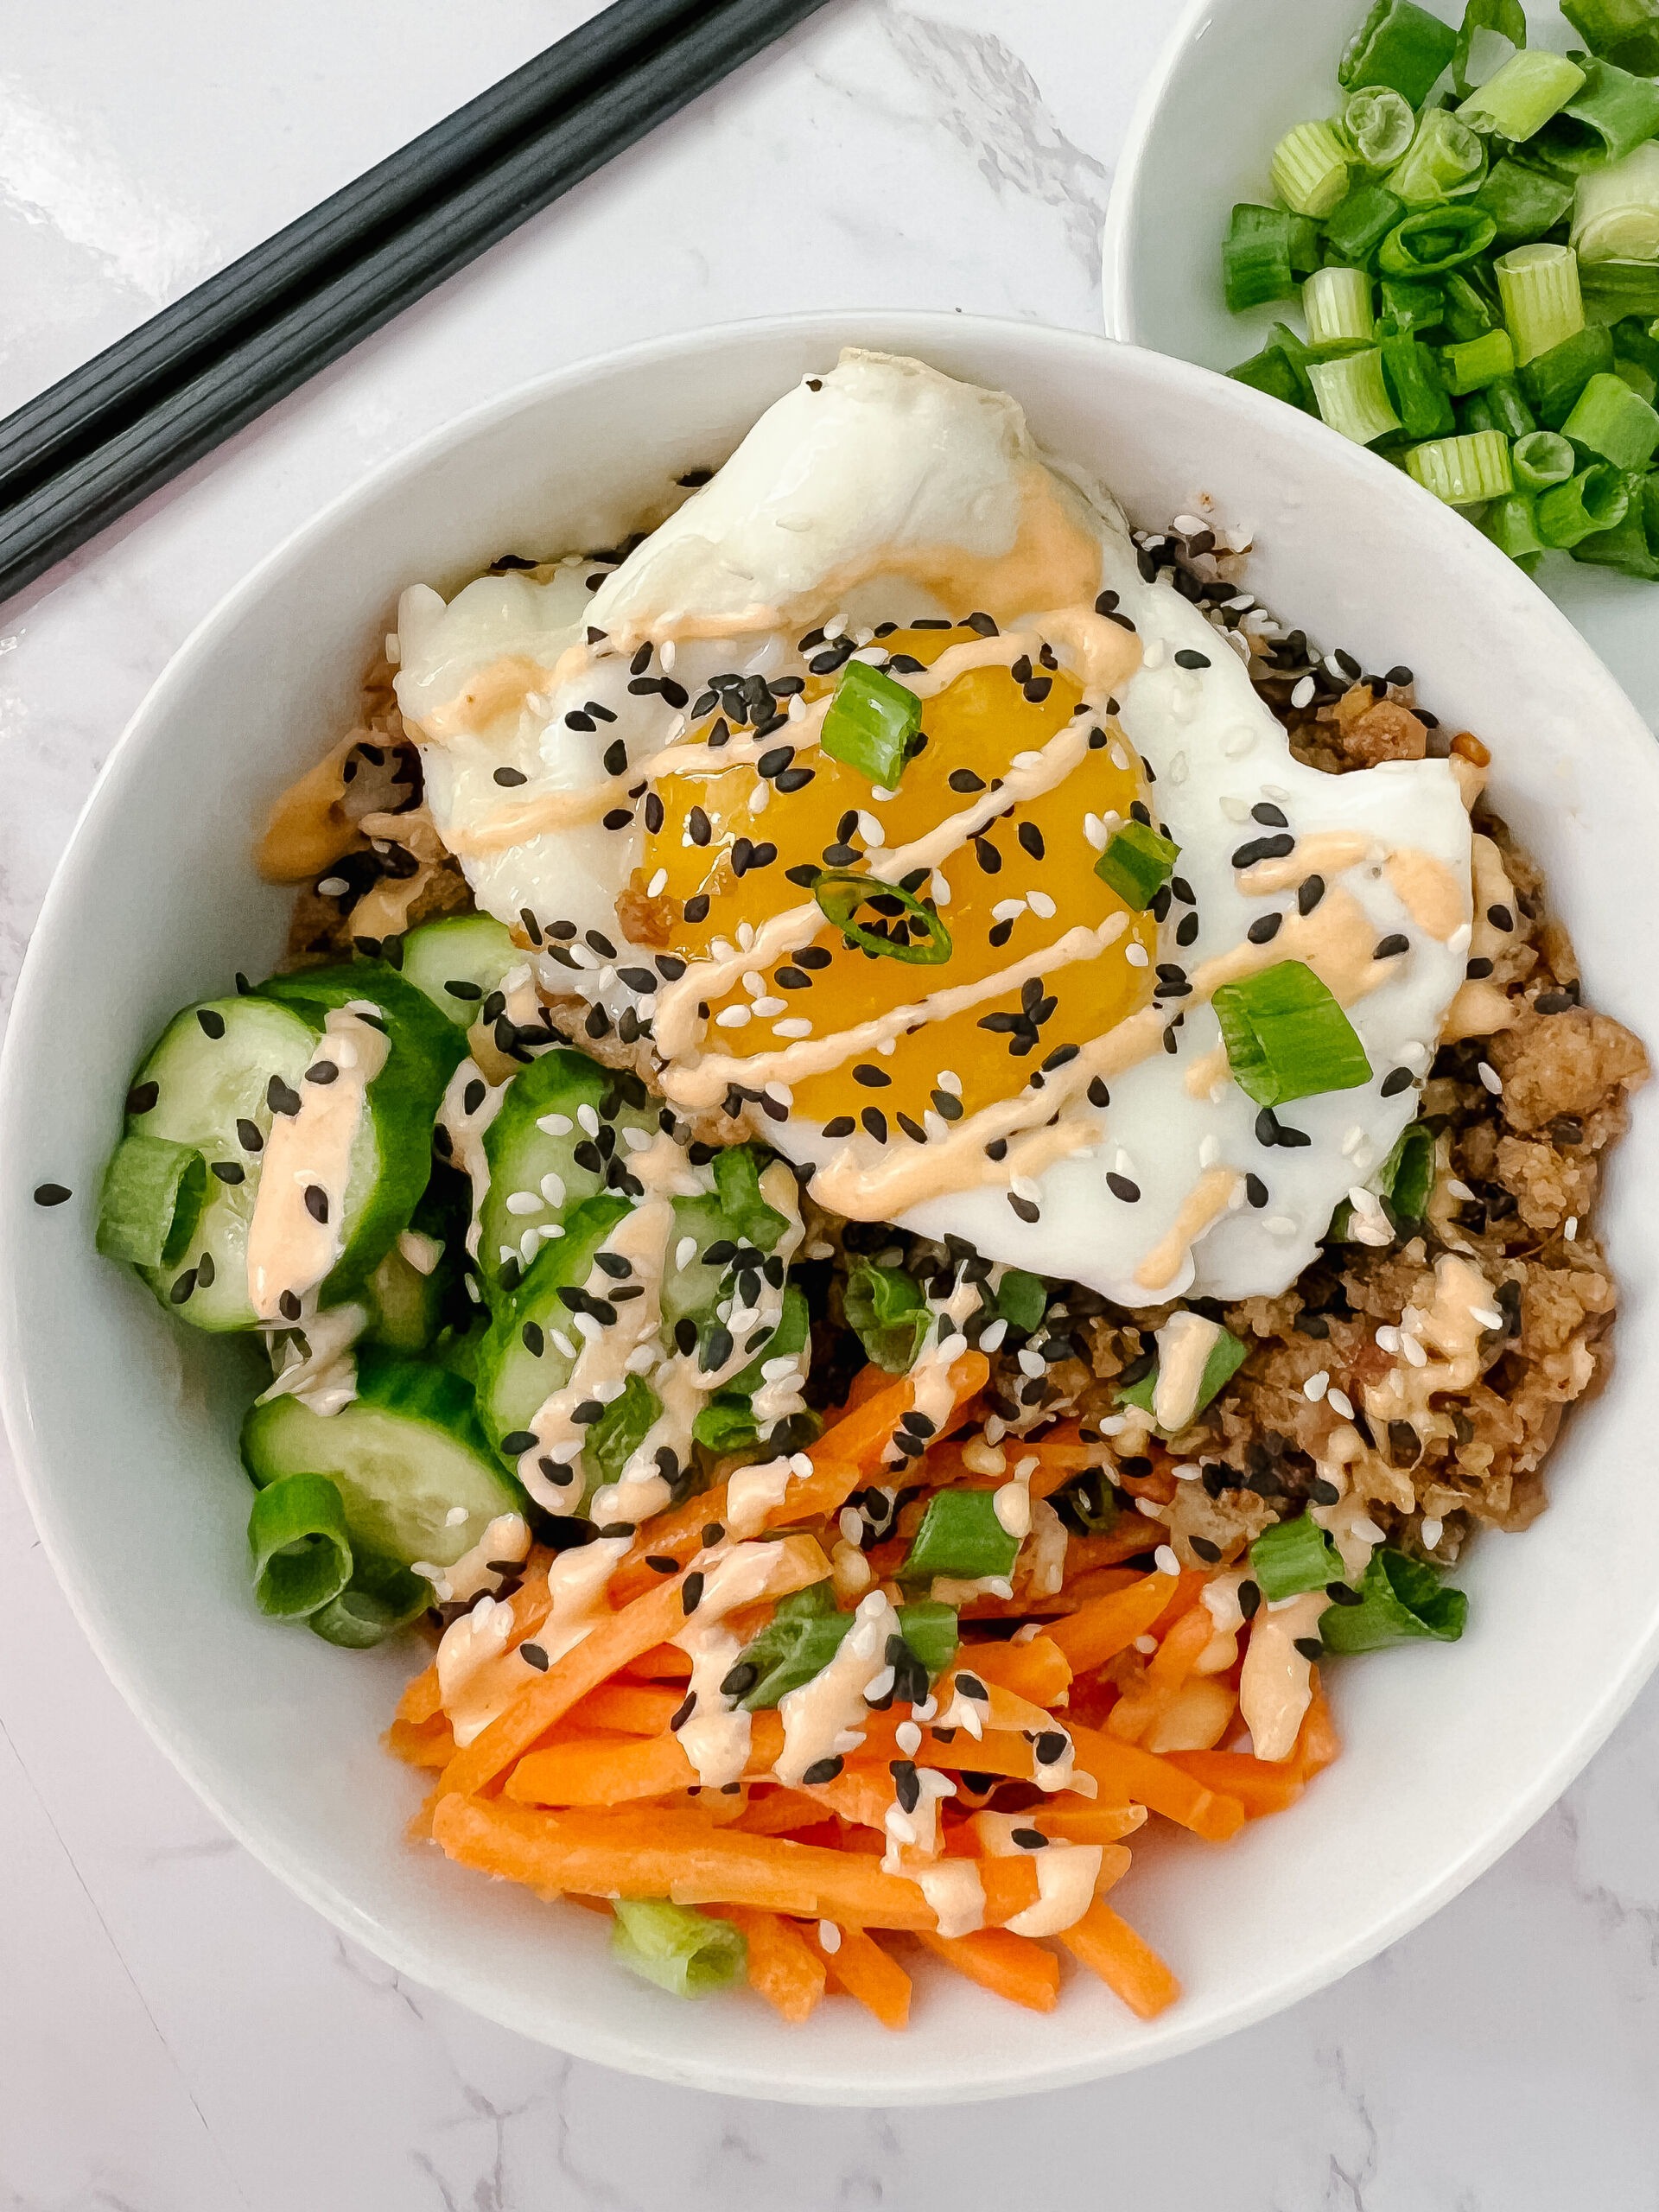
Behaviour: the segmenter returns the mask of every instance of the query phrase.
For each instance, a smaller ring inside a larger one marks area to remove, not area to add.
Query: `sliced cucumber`
[[[354,1144],[345,1203],[346,1236],[340,1257],[322,1287],[322,1303],[333,1304],[349,1295],[368,1277],[408,1223],[431,1177],[433,1128],[450,1075],[465,1054],[465,1040],[425,997],[382,963],[365,961],[346,966],[278,976],[261,985],[258,995],[315,1015],[320,1027],[326,1011],[365,1003],[378,1008],[391,1044],[384,1067],[366,1090],[367,1109]]]
[[[322,1417],[289,1395],[254,1405],[243,1425],[241,1453],[248,1472],[260,1489],[296,1474],[325,1476],[339,1489],[354,1552],[413,1568],[422,1564],[448,1567],[480,1540],[493,1517],[523,1509],[522,1493],[501,1467],[478,1424],[473,1389],[448,1369],[410,1362],[365,1345],[358,1355],[358,1397],[333,1416]]]
[[[560,1337],[577,1352],[582,1345],[574,1310],[560,1295],[562,1290],[583,1285],[611,1230],[632,1211],[631,1201],[619,1194],[592,1197],[568,1214],[563,1236],[543,1247],[509,1305],[498,1314],[478,1351],[476,1365],[480,1413],[486,1428],[496,1441],[526,1431],[546,1399],[568,1382],[575,1359],[558,1348]]]
[[[464,1031],[480,1018],[480,1002],[497,988],[507,970],[524,957],[503,925],[488,914],[448,917],[422,925],[404,938],[401,973],[405,982],[420,989],[450,1021]]]
[[[291,1089],[299,1084],[315,1049],[317,1027],[302,1009],[254,997],[230,997],[188,1007],[175,1017],[137,1072],[128,1099],[127,1133],[196,1149],[208,1165],[204,1200],[187,1246],[143,1271],[156,1295],[194,1326],[216,1332],[257,1325],[247,1293],[247,1234],[257,1188],[260,1161],[273,1116],[267,1092],[274,1077]]]
[[[785,1217],[766,1203],[758,1190],[762,1158],[751,1146],[739,1146],[716,1154],[712,1165],[716,1190],[702,1197],[677,1198],[673,1202],[676,1218],[675,1247],[663,1288],[662,1306],[669,1327],[685,1318],[705,1322],[713,1313],[735,1254],[744,1248],[769,1255],[790,1225]],[[686,1237],[696,1239],[696,1255],[683,1268],[677,1262],[677,1250]],[[712,1250],[717,1255],[711,1261],[702,1256]]]
[[[395,1243],[372,1271],[358,1296],[369,1315],[362,1340],[407,1355],[421,1352],[433,1341],[442,1324],[445,1300],[444,1258],[441,1251],[436,1265],[429,1271],[420,1270]]]
[[[493,1303],[515,1289],[524,1270],[537,1259],[535,1230],[566,1224],[571,1211],[620,1179],[628,1152],[621,1131],[654,1128],[649,1096],[636,1076],[604,1068],[578,1052],[557,1048],[538,1058],[514,1077],[483,1140],[491,1179],[480,1214],[477,1264]],[[512,1202],[534,1198],[534,1210],[519,1211]]]

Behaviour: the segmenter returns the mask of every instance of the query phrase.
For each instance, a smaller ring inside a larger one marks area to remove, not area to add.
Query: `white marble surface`
[[[1466,1896],[1375,1965],[1276,2021],[1199,2056],[1092,2090],[937,2114],[793,2112],[640,2085],[528,2045],[396,1977],[340,1940],[215,1827],[102,1677],[46,1564],[5,1467],[0,1469],[0,2206],[10,2212],[799,2212],[1043,2201],[1056,2211],[1269,2212],[1647,2212],[1659,2202],[1659,1690],[1650,1692],[1564,1802]],[[8,994],[48,875],[96,772],[131,709],[192,625],[268,546],[355,474],[462,407],[543,367],[653,332],[793,307],[919,303],[1096,327],[1097,232],[1116,149],[1165,20],[1163,0],[831,0],[822,16],[0,613],[0,996]],[[0,58],[0,404],[10,406],[588,12],[574,0],[476,0],[466,9],[281,0],[233,12],[207,0],[81,0],[74,10],[11,10]]]

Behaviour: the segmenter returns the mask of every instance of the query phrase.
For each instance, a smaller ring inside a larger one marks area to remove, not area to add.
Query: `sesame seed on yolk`
[[[911,757],[894,797],[880,801],[860,772],[809,746],[797,760],[812,779],[797,791],[773,789],[760,815],[748,804],[761,779],[749,762],[663,779],[661,827],[647,837],[639,881],[664,870],[664,904],[672,903],[671,950],[691,960],[812,895],[785,871],[824,860],[850,812],[876,818],[888,851],[918,839],[974,800],[948,779],[970,772],[992,785],[1020,755],[1039,750],[1071,722],[1082,693],[1070,672],[1058,669],[1046,697],[1032,702],[1006,666],[969,669],[922,708],[922,748]],[[1060,785],[988,824],[980,839],[963,843],[913,895],[931,905],[942,876],[949,890],[937,907],[953,944],[948,962],[925,966],[866,953],[823,921],[759,980],[710,1000],[705,1048],[745,1058],[786,1046],[805,1020],[820,1039],[940,989],[985,978],[1054,943],[1069,929],[1126,910],[1096,874],[1085,817],[1125,817],[1143,791],[1135,766],[1115,767],[1111,752],[1135,758],[1128,746],[1090,750]],[[1088,1043],[1148,1001],[1148,970],[1125,959],[1131,944],[1155,951],[1156,927],[1150,915],[1130,912],[1128,931],[1096,958],[1058,968],[1042,979],[1037,1038],[980,1026],[987,1014],[1021,1013],[1019,988],[946,1020],[912,1029],[880,1058],[881,1108],[920,1123],[931,1108],[941,1070],[956,1074],[965,1113],[1017,1095],[1052,1051]],[[840,1067],[792,1084],[796,1112],[817,1122],[861,1116],[871,1092],[854,1074],[867,1055],[851,1053]],[[927,664],[973,632],[900,631],[882,640],[889,651]],[[776,859],[737,875],[731,854],[739,838],[776,846]],[[694,807],[708,817],[708,841],[695,842],[686,828]],[[702,920],[686,921],[683,903],[699,894],[709,901]],[[861,873],[867,837],[857,825],[849,834]],[[833,679],[808,681],[808,702],[834,688]],[[867,905],[856,918],[868,928],[881,915]],[[721,1013],[741,1008],[736,1022],[721,1023]],[[713,718],[685,741],[706,737]]]

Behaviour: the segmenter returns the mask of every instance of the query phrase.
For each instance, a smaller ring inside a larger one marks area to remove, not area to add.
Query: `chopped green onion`
[[[1533,243],[1513,249],[1493,263],[1506,323],[1514,343],[1517,363],[1523,365],[1554,348],[1585,326],[1577,258],[1568,246]]]
[[[932,1318],[919,1286],[902,1268],[878,1267],[863,1256],[855,1260],[844,1286],[845,1319],[859,1338],[868,1357],[889,1374],[905,1374],[914,1363]]]
[[[1402,427],[1390,402],[1383,377],[1380,351],[1373,348],[1338,359],[1311,364],[1309,372],[1319,414],[1329,427],[1357,443],[1366,444]]]
[[[353,1554],[340,1494],[334,1481],[317,1474],[294,1474],[257,1491],[250,1516],[248,1535],[255,1579],[255,1599],[262,1611],[279,1620],[303,1618],[329,1604],[349,1586],[353,1571]]]
[[[697,1998],[728,1986],[744,1976],[747,1966],[747,1938],[728,1922],[665,1900],[619,1897],[613,1901],[613,1921],[610,1947],[613,1958],[628,1971],[677,1997]]]
[[[432,1585],[399,1562],[372,1556],[358,1556],[350,1584],[308,1618],[307,1625],[320,1637],[343,1649],[371,1649],[419,1617],[434,1601]]]
[[[1536,141],[1544,158],[1559,169],[1575,174],[1606,162],[1618,162],[1659,130],[1659,83],[1627,73],[1600,59],[1585,60],[1586,84],[1566,104]]]
[[[1412,277],[1437,275],[1477,258],[1491,246],[1497,232],[1494,218],[1471,202],[1459,207],[1446,205],[1421,209],[1405,218],[1378,247],[1378,268],[1384,276]]]
[[[1539,238],[1564,219],[1573,204],[1573,188],[1570,181],[1507,156],[1495,164],[1471,204],[1490,215],[1495,225],[1495,241],[1501,248]]]
[[[1319,223],[1310,217],[1293,215],[1288,218],[1288,250],[1290,264],[1294,276],[1305,276],[1322,265],[1325,257]]]
[[[1381,345],[1383,370],[1390,396],[1406,435],[1413,440],[1429,439],[1452,434],[1456,427],[1452,407],[1432,353],[1427,346],[1412,337],[1385,338]]]
[[[914,691],[882,671],[855,658],[846,664],[823,723],[819,747],[830,757],[853,767],[880,788],[896,789],[919,731],[923,704]]]
[[[950,961],[953,948],[950,931],[936,911],[899,886],[845,869],[821,874],[813,887],[814,898],[829,921],[842,931],[848,942],[871,955],[895,959],[904,963],[937,965]],[[877,901],[897,903],[903,912],[891,917],[890,926],[863,925],[854,919],[861,906]]]
[[[1514,488],[1507,442],[1499,431],[1490,429],[1413,447],[1405,458],[1408,472],[1417,483],[1448,505],[1471,505],[1506,493]]]
[[[1562,435],[1585,455],[1605,461],[1621,471],[1639,472],[1645,468],[1659,444],[1659,414],[1614,372],[1594,375],[1585,386],[1562,429]]]
[[[1298,333],[1289,325],[1276,321],[1269,327],[1267,346],[1282,355],[1298,384],[1301,397],[1300,403],[1306,410],[1313,411],[1314,407],[1313,391],[1308,371],[1312,358],[1311,350]]]
[[[1071,1532],[1084,1535],[1108,1534],[1116,1525],[1122,1510],[1108,1471],[1103,1468],[1085,1468],[1050,1494],[1049,1502]]]
[[[606,1405],[600,1419],[587,1430],[584,1453],[597,1485],[616,1483],[625,1465],[662,1414],[662,1403],[640,1375],[629,1375],[620,1393]]]
[[[1489,81],[1497,71],[1489,52],[1495,41],[1501,41],[1510,48],[1503,67],[1528,45],[1526,16],[1520,0],[1468,0],[1450,67],[1453,85],[1460,99],[1469,94],[1477,80]],[[1480,79],[1471,73],[1471,62],[1476,54],[1478,40],[1480,43]]]
[[[1206,1358],[1191,1418],[1195,1418],[1220,1392],[1248,1357],[1249,1347],[1232,1333],[1223,1329]],[[1116,1392],[1116,1402],[1151,1412],[1154,1407],[1159,1370],[1155,1362],[1147,1374]]]
[[[1433,1570],[1395,1550],[1382,1548],[1374,1552],[1359,1582],[1360,1605],[1332,1605],[1320,1619],[1320,1634],[1328,1651],[1351,1655],[1412,1640],[1458,1641],[1467,1620],[1467,1599],[1462,1592],[1443,1586]]]
[[[1446,302],[1446,324],[1452,340],[1457,343],[1480,337],[1495,327],[1497,314],[1465,271],[1448,271],[1443,280]]]
[[[1386,336],[1415,336],[1440,326],[1446,314],[1446,296],[1441,286],[1394,277],[1384,277],[1381,285],[1382,314],[1380,327]]]
[[[1611,324],[1633,315],[1647,318],[1659,316],[1659,264],[1618,261],[1590,264],[1581,274],[1586,313],[1603,321]]]
[[[1511,458],[1514,477],[1520,490],[1535,493],[1567,480],[1576,471],[1577,464],[1572,447],[1562,435],[1547,430],[1536,430],[1517,441],[1512,449]]]
[[[1229,378],[1291,405],[1300,407],[1303,400],[1302,388],[1287,358],[1281,350],[1271,346],[1226,372]]]
[[[1483,531],[1511,560],[1530,571],[1546,549],[1538,535],[1532,497],[1518,491],[1491,502],[1479,523]]]
[[[1591,53],[1644,77],[1659,75],[1659,0],[1561,0],[1561,12],[1581,36]]]
[[[1477,396],[1485,400],[1490,414],[1490,425],[1510,441],[1535,430],[1539,425],[1516,380],[1513,376],[1497,378]]]
[[[1346,1580],[1341,1554],[1330,1535],[1305,1512],[1294,1519],[1271,1523],[1251,1543],[1249,1554],[1251,1574],[1265,1599],[1271,1604],[1324,1588],[1333,1580]]]
[[[1230,231],[1223,246],[1223,275],[1227,305],[1234,313],[1295,293],[1296,285],[1291,262],[1291,227],[1294,219],[1286,210],[1240,202],[1233,207]]]
[[[1659,379],[1644,364],[1616,355],[1613,373],[1626,384],[1631,391],[1651,406],[1659,397]]]
[[[785,1284],[779,1325],[747,1366],[705,1402],[692,1424],[695,1440],[719,1454],[743,1449],[756,1441],[760,1432],[753,1405],[753,1395],[764,1385],[763,1366],[772,1359],[798,1355],[806,1347],[810,1335],[810,1317],[804,1294],[793,1282]]]
[[[1006,1268],[995,1289],[995,1311],[1011,1325],[1029,1334],[1040,1325],[1048,1302],[1048,1291],[1041,1278],[1023,1270]]]
[[[1410,148],[1386,178],[1388,188],[1409,207],[1424,208],[1443,202],[1455,194],[1473,189],[1486,170],[1486,149],[1479,136],[1446,109],[1424,109]]]
[[[994,1490],[961,1490],[936,1491],[931,1499],[899,1572],[901,1580],[923,1583],[938,1575],[960,1580],[976,1580],[984,1578],[1006,1579],[1011,1573],[1020,1548],[1020,1540],[1007,1532],[998,1517]]]
[[[1364,86],[1351,92],[1344,105],[1341,129],[1365,166],[1376,170],[1389,168],[1403,156],[1411,143],[1417,121],[1411,104],[1399,92],[1388,86]]]
[[[147,1268],[172,1266],[185,1255],[196,1230],[207,1189],[207,1164],[200,1150],[135,1131],[123,1138],[111,1158],[102,1185],[96,1236],[96,1248],[104,1256]]]
[[[1212,999],[1233,1078],[1257,1106],[1273,1108],[1299,1098],[1357,1087],[1371,1080],[1371,1069],[1356,1031],[1328,987],[1303,962],[1284,961],[1217,988]]]
[[[1281,139],[1271,159],[1270,177],[1274,189],[1286,207],[1297,214],[1318,218],[1327,216],[1340,202],[1348,190],[1349,164],[1344,144],[1335,127],[1325,120],[1297,124]]]
[[[1539,494],[1535,508],[1538,534],[1547,547],[1569,550],[1590,536],[1610,530],[1624,519],[1630,501],[1622,473],[1605,463],[1596,462],[1567,481]]]
[[[1386,85],[1401,93],[1414,108],[1421,105],[1453,56],[1458,39],[1450,27],[1412,0],[1377,0],[1345,49],[1338,70],[1338,82],[1344,87]]]
[[[1456,111],[1458,118],[1476,132],[1515,143],[1525,142],[1544,126],[1585,82],[1585,72],[1567,58],[1539,50],[1516,54],[1487,82],[1465,99]]]
[[[1316,346],[1349,341],[1369,343],[1375,333],[1371,278],[1361,269],[1333,265],[1316,271],[1308,277],[1303,287],[1303,306],[1310,342]]]
[[[1541,426],[1559,430],[1570,413],[1579,394],[1594,374],[1611,371],[1614,358],[1612,335],[1604,325],[1586,327],[1521,367],[1519,383]]]
[[[1582,264],[1626,261],[1650,264],[1659,260],[1659,143],[1649,140],[1619,162],[1581,175],[1577,181],[1571,242]]]
[[[1339,260],[1358,266],[1367,264],[1385,235],[1400,221],[1405,211],[1402,203],[1381,184],[1366,183],[1349,194],[1328,219],[1324,230],[1331,251]]]
[[[1506,330],[1495,329],[1445,348],[1441,355],[1447,389],[1459,397],[1484,387],[1512,372],[1515,365],[1512,342]]]
[[[1401,1221],[1419,1221],[1424,1217],[1434,1184],[1436,1141],[1431,1130],[1420,1121],[1403,1130],[1373,1181],[1373,1187]]]
[[[1569,550],[1574,561],[1604,567],[1649,582],[1659,582],[1659,474],[1649,474],[1639,490],[1630,496],[1625,516],[1608,531],[1590,535]]]
[[[1172,874],[1181,848],[1133,818],[1114,832],[1095,864],[1095,874],[1132,909],[1144,912]]]
[[[1612,327],[1611,332],[1617,359],[1640,365],[1656,379],[1659,379],[1659,321],[1646,327],[1636,317],[1627,317]]]
[[[722,1226],[735,1243],[747,1243],[764,1253],[772,1252],[788,1224],[784,1216],[766,1202],[760,1190],[760,1158],[752,1145],[727,1146],[716,1154],[712,1166]]]
[[[835,1656],[855,1619],[852,1612],[836,1611],[832,1583],[826,1580],[780,1601],[772,1617],[742,1650],[738,1662],[751,1687],[729,1692],[749,1712],[775,1708],[786,1694],[816,1678]],[[958,1618],[953,1608],[935,1600],[903,1604],[896,1609],[900,1635],[931,1681],[942,1672],[954,1655],[958,1641]],[[990,1492],[961,1493],[990,1497]]]

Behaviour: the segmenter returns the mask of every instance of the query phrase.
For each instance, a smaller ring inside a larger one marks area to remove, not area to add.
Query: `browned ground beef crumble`
[[[1318,1460],[1340,1415],[1302,1387],[1320,1370],[1352,1402],[1364,1452],[1349,1469],[1350,1484],[1392,1544],[1445,1565],[1478,1523],[1522,1529],[1546,1504],[1542,1465],[1567,1408],[1599,1386],[1607,1370],[1617,1289],[1592,1223],[1604,1152],[1627,1126],[1629,1094],[1649,1072],[1644,1047],[1623,1025],[1585,1005],[1569,936],[1548,909],[1540,869],[1484,804],[1474,824],[1499,845],[1516,893],[1518,927],[1491,979],[1522,1007],[1513,1027],[1441,1048],[1421,1096],[1421,1117],[1436,1138],[1435,1187],[1425,1217],[1382,1249],[1336,1242],[1280,1297],[1182,1301],[1220,1320],[1250,1349],[1236,1376],[1191,1427],[1166,1441],[1141,1432],[1102,1440],[1111,1483],[1126,1501],[1144,1498],[1161,1511],[1147,1523],[1148,1547],[1166,1538],[1188,1566],[1232,1560],[1262,1527],[1319,1498]],[[1409,671],[1368,678],[1344,655],[1340,677],[1296,632],[1251,643],[1251,676],[1303,761],[1331,773],[1454,752],[1484,767],[1487,749],[1470,733],[1448,734],[1416,705]],[[1130,1313],[1077,1286],[1055,1282],[1043,1323],[1029,1338],[1012,1328],[992,1360],[989,1408],[1015,1437],[1071,1415],[1089,1425],[1118,1412],[1117,1391],[1148,1367],[1166,1308]],[[1360,1398],[1392,1365],[1375,1332],[1432,1301],[1435,1257],[1452,1249],[1479,1266],[1503,1320],[1481,1339],[1479,1379],[1466,1393],[1442,1393],[1425,1422],[1373,1433]],[[835,1405],[863,1356],[841,1317],[848,1255],[877,1255],[926,1281],[945,1254],[886,1225],[841,1223],[805,1203],[807,1244],[834,1255],[799,1269],[815,1315],[811,1399]],[[406,740],[384,661],[368,677],[346,811],[404,811],[423,819],[418,755]],[[365,845],[330,872],[351,886],[346,897],[302,891],[292,918],[290,964],[383,948],[352,930],[353,901],[378,875],[413,875],[418,865],[401,847]],[[1241,567],[1199,540],[1166,539],[1142,570],[1161,569],[1223,629],[1237,629]],[[556,1029],[597,1058],[651,1076],[649,1044],[592,1031],[581,1001],[552,1005]],[[422,863],[407,924],[471,909],[471,895],[455,862]],[[766,1134],[715,1112],[696,1133],[719,1144]],[[1017,1354],[1034,1347],[1046,1364],[1039,1379],[1025,1374]],[[631,911],[629,935],[649,940],[652,917]],[[1496,1096],[1478,1076],[1484,1061],[1502,1082]],[[1425,1519],[1442,1524],[1431,1551],[1421,1532]],[[518,1058],[506,1037],[495,1079]],[[1178,1479],[1173,1469],[1198,1463],[1199,1479]],[[1291,706],[1312,675],[1315,696]]]

